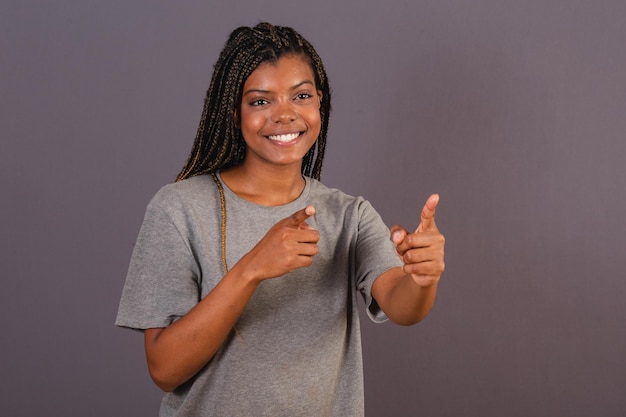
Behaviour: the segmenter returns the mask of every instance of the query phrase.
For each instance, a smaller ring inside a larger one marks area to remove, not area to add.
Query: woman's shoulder
[[[309,179],[310,183],[310,193],[312,200],[323,202],[329,205],[343,207],[348,207],[352,206],[357,207],[367,202],[362,196],[353,196],[337,188],[330,187],[315,179]]]
[[[342,229],[348,234],[352,231],[356,232],[363,229],[363,224],[366,224],[368,229],[372,225],[376,225],[383,224],[380,216],[370,202],[362,196],[353,196],[337,188],[328,187],[318,181],[312,180],[311,183],[310,202],[316,209],[319,214],[317,217],[318,225],[325,224],[331,228]]]
[[[164,209],[177,208],[196,204],[211,200],[217,188],[210,175],[199,175],[193,177],[165,185],[157,191],[149,204],[159,206]]]

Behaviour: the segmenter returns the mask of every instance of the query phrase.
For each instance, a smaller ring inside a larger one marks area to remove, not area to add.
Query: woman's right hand
[[[306,223],[307,219],[315,214],[315,207],[307,206],[275,224],[257,244],[238,262],[239,266],[248,266],[254,278],[260,280],[279,277],[299,268],[311,266],[314,257],[318,252],[319,232]]]

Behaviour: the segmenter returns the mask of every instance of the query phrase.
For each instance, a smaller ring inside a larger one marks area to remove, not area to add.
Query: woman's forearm
[[[395,268],[382,274],[374,283],[372,289],[372,294],[380,307],[390,320],[399,325],[410,325],[415,324],[424,319],[434,304],[436,296],[438,280],[434,280],[430,285],[426,286],[417,284],[411,275],[404,273],[401,268]]]
[[[244,276],[243,269],[235,265],[223,278],[211,292],[183,317],[166,328],[149,329],[145,330],[145,348],[150,375],[158,387],[167,392],[171,391],[192,377],[206,365],[220,347],[242,313],[260,282]]]

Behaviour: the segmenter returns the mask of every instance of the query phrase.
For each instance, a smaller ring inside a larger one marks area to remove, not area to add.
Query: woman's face
[[[247,149],[244,164],[258,164],[278,166],[297,166],[299,171],[303,158],[318,138],[321,126],[320,111],[321,92],[316,89],[314,75],[310,65],[304,57],[296,55],[282,56],[276,63],[261,63],[250,75],[244,85],[240,110],[238,117],[243,137],[247,145]]]

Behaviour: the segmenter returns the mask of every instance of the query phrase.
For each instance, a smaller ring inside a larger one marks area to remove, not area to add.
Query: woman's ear
[[[235,127],[239,129],[241,124],[240,123],[239,111],[237,110],[235,110],[233,116]]]
[[[319,106],[321,109],[321,104],[323,96],[322,92],[321,90],[317,90],[317,93],[319,97]]]

